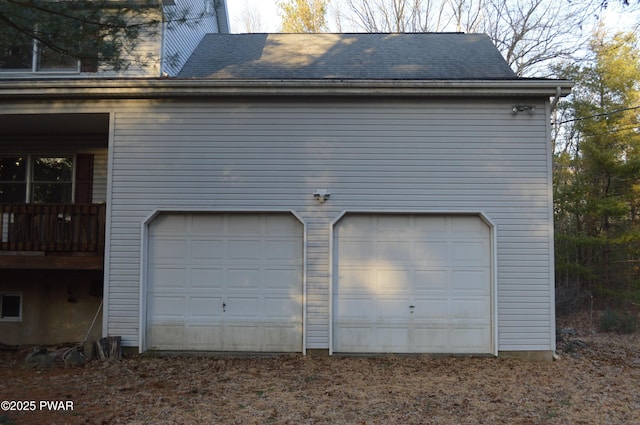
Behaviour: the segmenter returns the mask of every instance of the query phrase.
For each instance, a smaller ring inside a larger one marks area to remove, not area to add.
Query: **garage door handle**
[[[226,303],[223,302],[222,307],[224,313],[226,310],[225,311],[226,307]]]
[[[414,309],[416,307],[414,305],[410,305],[409,307],[410,309]]]

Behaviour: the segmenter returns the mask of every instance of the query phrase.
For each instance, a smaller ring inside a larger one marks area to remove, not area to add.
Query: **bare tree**
[[[239,16],[235,20],[236,25],[240,28],[240,32],[251,33],[260,33],[265,31],[262,19],[260,14],[258,10],[250,7],[246,0],[244,6]]]
[[[455,30],[458,32],[477,32],[482,23],[484,15],[483,12],[486,5],[486,0],[446,0],[451,11],[452,19],[455,24]]]
[[[444,17],[445,4],[433,2],[426,0],[345,0],[346,11],[346,19],[359,29],[368,32],[415,32],[438,31],[445,26]]]
[[[578,2],[563,0],[344,0],[345,10],[344,20],[352,23],[357,29],[369,32],[418,32],[441,31],[476,32],[488,34],[517,74],[522,76],[543,75],[548,64],[554,59],[571,57],[586,46],[586,40],[591,34],[586,24],[595,19],[601,5],[600,0],[585,0]]]
[[[490,36],[517,75],[541,75],[550,61],[561,58],[570,58],[586,46],[586,40],[591,36],[591,31],[585,31],[586,24],[595,17],[599,6],[598,2],[571,3],[564,0],[522,0],[518,1],[486,0],[487,9],[481,29]]]

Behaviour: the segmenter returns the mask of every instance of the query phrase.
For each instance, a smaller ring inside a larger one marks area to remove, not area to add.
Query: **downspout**
[[[218,23],[218,34],[228,34],[230,33],[228,13],[227,10],[226,0],[215,0],[214,6],[215,6],[217,25]]]
[[[550,113],[552,113],[556,107],[559,100],[561,96],[561,87],[559,86],[557,87],[556,88],[556,94],[550,108]]]

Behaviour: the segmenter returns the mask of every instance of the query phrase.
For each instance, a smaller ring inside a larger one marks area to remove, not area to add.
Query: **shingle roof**
[[[487,35],[479,34],[445,33],[360,34],[207,34],[176,77],[185,78],[239,79],[348,79],[421,80],[475,80],[518,79]]]

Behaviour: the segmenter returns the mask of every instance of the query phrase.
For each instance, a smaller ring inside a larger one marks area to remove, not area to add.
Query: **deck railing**
[[[19,251],[72,252],[92,253],[96,255],[103,255],[104,248],[106,204],[12,204],[0,205],[0,251]]]

